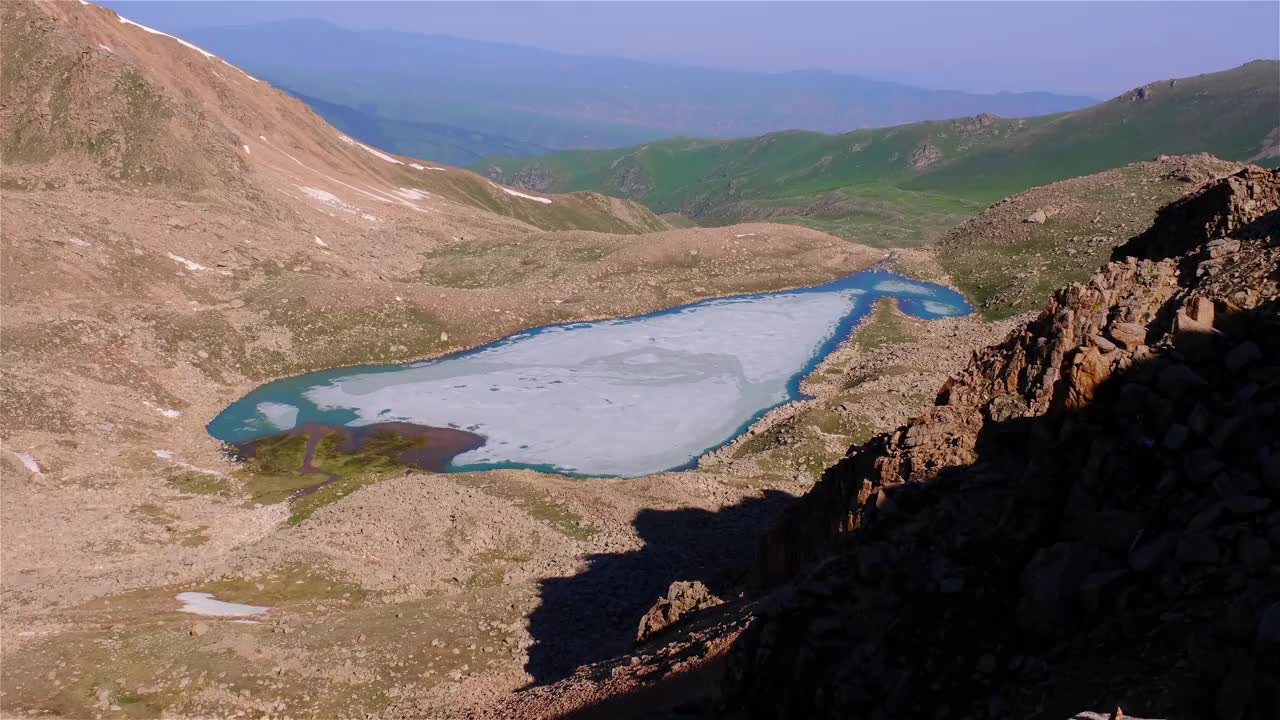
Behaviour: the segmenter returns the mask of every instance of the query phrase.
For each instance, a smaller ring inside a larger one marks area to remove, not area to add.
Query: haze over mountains
[[[999,198],[1038,185],[1167,154],[1208,152],[1225,159],[1275,165],[1280,159],[1280,62],[1262,59],[1228,71],[1154,82],[1115,98],[1080,110],[1015,120],[990,114],[828,135],[809,132],[785,132],[732,140],[675,138],[622,149],[560,152],[534,158],[494,158],[476,167],[493,178],[540,191],[593,190],[640,200],[659,212],[678,212],[706,225],[765,219],[809,225],[863,243],[892,246],[925,242]]]
[[[787,129],[835,132],[990,112],[1008,117],[1030,116],[1084,107],[1093,99],[1044,93],[979,94],[919,88],[819,70],[775,74],[707,68],[666,66],[616,58],[575,56],[544,50],[444,36],[385,31],[352,31],[312,18],[243,26],[194,28],[183,35],[291,92],[318,101],[317,110],[344,131],[395,152],[429,155],[440,161],[467,164],[495,154],[532,155],[547,149],[616,147],[677,135],[740,137]]]

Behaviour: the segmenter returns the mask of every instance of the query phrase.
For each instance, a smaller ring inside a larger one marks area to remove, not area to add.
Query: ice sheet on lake
[[[454,459],[457,465],[509,462],[553,467],[578,473],[634,476],[676,467],[728,438],[759,411],[788,399],[788,382],[819,350],[860,297],[857,290],[777,296],[749,299],[728,299],[642,319],[577,324],[516,336],[507,342],[470,355],[417,365],[394,373],[353,374],[303,392],[306,399],[323,409],[349,409],[356,417],[349,426],[397,420],[439,426],[452,424],[488,437],[487,445]]]
[[[296,426],[299,413],[299,409],[292,405],[274,402],[262,402],[257,405],[258,413],[265,422],[269,424],[269,428],[278,431],[290,430]]]
[[[716,299],[640,317],[541,327],[459,355],[407,364],[323,371],[266,384],[230,406],[209,425],[210,433],[226,442],[240,442],[312,422],[358,426],[395,421],[468,430],[486,437],[484,446],[454,458],[453,469],[510,465],[546,468],[587,475],[637,476],[679,467],[737,435],[757,414],[797,396],[796,380],[829,350],[836,332],[843,332],[881,297],[896,296],[904,313],[923,318],[963,315],[970,308],[955,291],[880,271],[865,271],[810,289]]]

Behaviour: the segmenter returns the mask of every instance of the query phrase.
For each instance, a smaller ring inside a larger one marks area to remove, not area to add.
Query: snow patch
[[[99,43],[98,46],[101,49],[106,51],[113,54],[113,50],[108,46],[104,44]]]
[[[225,477],[224,473],[217,470],[202,468],[193,465],[176,459],[175,452],[165,449],[154,449],[152,454],[161,459],[166,460],[179,467],[204,474],[220,477]]]
[[[177,37],[149,27],[128,19],[122,16],[118,16],[119,22],[137,27],[149,33],[158,35],[170,38],[189,48],[198,52],[209,59],[214,59],[216,56],[212,53],[189,42]]]
[[[412,188],[402,187],[395,191],[395,194],[407,200],[419,200],[426,199],[430,197],[429,193]]]
[[[30,453],[13,451],[11,449],[9,452],[23,465],[26,470],[35,475],[42,475],[42,470],[38,463]]]
[[[735,234],[734,237],[737,238],[752,237],[757,235],[757,233],[742,233],[740,234]]]
[[[176,599],[184,603],[183,607],[178,611],[199,615],[221,617],[233,617],[264,614],[270,610],[271,606],[259,606],[216,600],[212,593],[202,592],[184,592],[176,595]]]
[[[176,262],[185,266],[188,270],[197,271],[209,270],[207,267],[193,261],[169,252],[168,257]]]
[[[524,193],[501,186],[494,183],[490,182],[491,185],[510,195],[534,201],[545,204],[551,204],[552,200],[548,198],[529,195]]]
[[[123,16],[118,16],[118,21],[123,24],[131,25],[139,28],[149,33],[169,38],[176,41],[182,45],[198,52],[206,58],[211,60],[217,59],[225,64],[238,70],[248,78],[256,83],[260,81],[234,65],[223,60],[212,53],[179,37],[169,34],[141,24],[131,20]]]
[[[323,248],[329,247],[327,243],[317,236],[315,236],[314,239],[315,244]]]
[[[164,416],[170,418],[175,418],[181,416],[181,412],[175,409],[164,408],[144,400],[143,403],[147,407],[152,409]]]
[[[246,144],[242,146],[246,154],[251,154],[251,152],[250,147]]]
[[[391,163],[398,164],[403,164],[403,162],[374,148],[359,142],[345,135],[339,135],[339,139],[345,143],[358,146],[377,157]]]
[[[351,211],[349,206],[336,196],[329,192],[321,189],[308,186],[297,186],[302,192],[312,198],[331,206]]]

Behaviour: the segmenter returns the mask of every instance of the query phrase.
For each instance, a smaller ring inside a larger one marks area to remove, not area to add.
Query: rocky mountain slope
[[[1115,260],[1088,281],[1061,290],[1039,317],[998,345],[982,351],[941,389],[935,407],[901,427],[852,449],[762,541],[757,579],[764,584],[791,583],[771,597],[732,651],[723,704],[742,717],[1069,717],[1083,707],[1153,717],[1269,718],[1280,712],[1280,561],[1280,450],[1276,433],[1280,361],[1280,171],[1247,168],[1163,209],[1152,227],[1115,251]]]
[[[351,717],[382,711],[398,696],[447,698],[464,684],[506,691],[561,670],[582,655],[549,657],[562,628],[583,616],[607,631],[617,609],[648,601],[649,585],[669,582],[670,567],[640,549],[670,531],[668,518],[651,527],[632,520],[746,507],[734,521],[712,525],[725,545],[805,486],[793,477],[690,473],[595,484],[524,471],[438,475],[395,468],[368,456],[344,457],[343,491],[309,504],[306,521],[289,524],[298,467],[233,464],[204,427],[219,411],[261,382],[314,369],[436,357],[541,324],[637,314],[710,296],[820,283],[880,261],[883,253],[804,228],[764,224],[722,229],[671,229],[636,203],[598,195],[521,193],[469,172],[387,152],[346,138],[296,100],[179,39],[150,31],[90,3],[29,2],[0,4],[0,260],[3,337],[0,352],[0,611],[4,613],[0,714],[226,717],[242,713]],[[190,616],[176,596],[186,591],[273,608],[258,625]],[[592,616],[564,601],[593,583],[575,577],[594,561],[624,567],[643,580],[594,599]]]
[[[515,194],[473,173],[393,156],[342,135],[302,104],[197,46],[142,26],[89,3],[12,3],[4,6],[3,133],[0,142],[5,158],[4,186],[16,189],[85,188],[116,180],[153,196],[162,191],[191,202],[213,200],[265,215],[278,214],[281,196],[361,231],[372,231],[405,217],[426,215],[445,237],[485,223],[485,216],[508,218],[507,229],[590,230],[643,233],[667,226],[642,206],[597,195],[532,198]]]
[[[810,226],[859,242],[882,246],[920,245],[1003,197],[1033,187],[1167,154],[1208,152],[1224,159],[1274,165],[1277,161],[1277,119],[1280,115],[1280,62],[1258,61],[1227,71],[1153,83],[1085,109],[1024,119],[1007,119],[991,114],[829,135],[795,131],[731,140],[677,138],[616,150],[560,152],[537,158],[496,158],[475,167],[495,179],[538,190],[596,190],[642,201],[658,212],[680,212],[705,225],[767,219]]]

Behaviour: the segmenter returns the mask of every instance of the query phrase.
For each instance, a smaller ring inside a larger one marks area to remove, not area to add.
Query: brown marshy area
[[[486,438],[463,430],[431,427],[399,422],[354,427],[317,423],[305,423],[285,432],[232,445],[234,456],[245,464],[242,473],[251,504],[266,505],[287,501],[291,503],[290,524],[300,523],[321,507],[336,501],[366,484],[387,477],[407,466],[437,472],[443,470],[455,456],[482,446]]]

